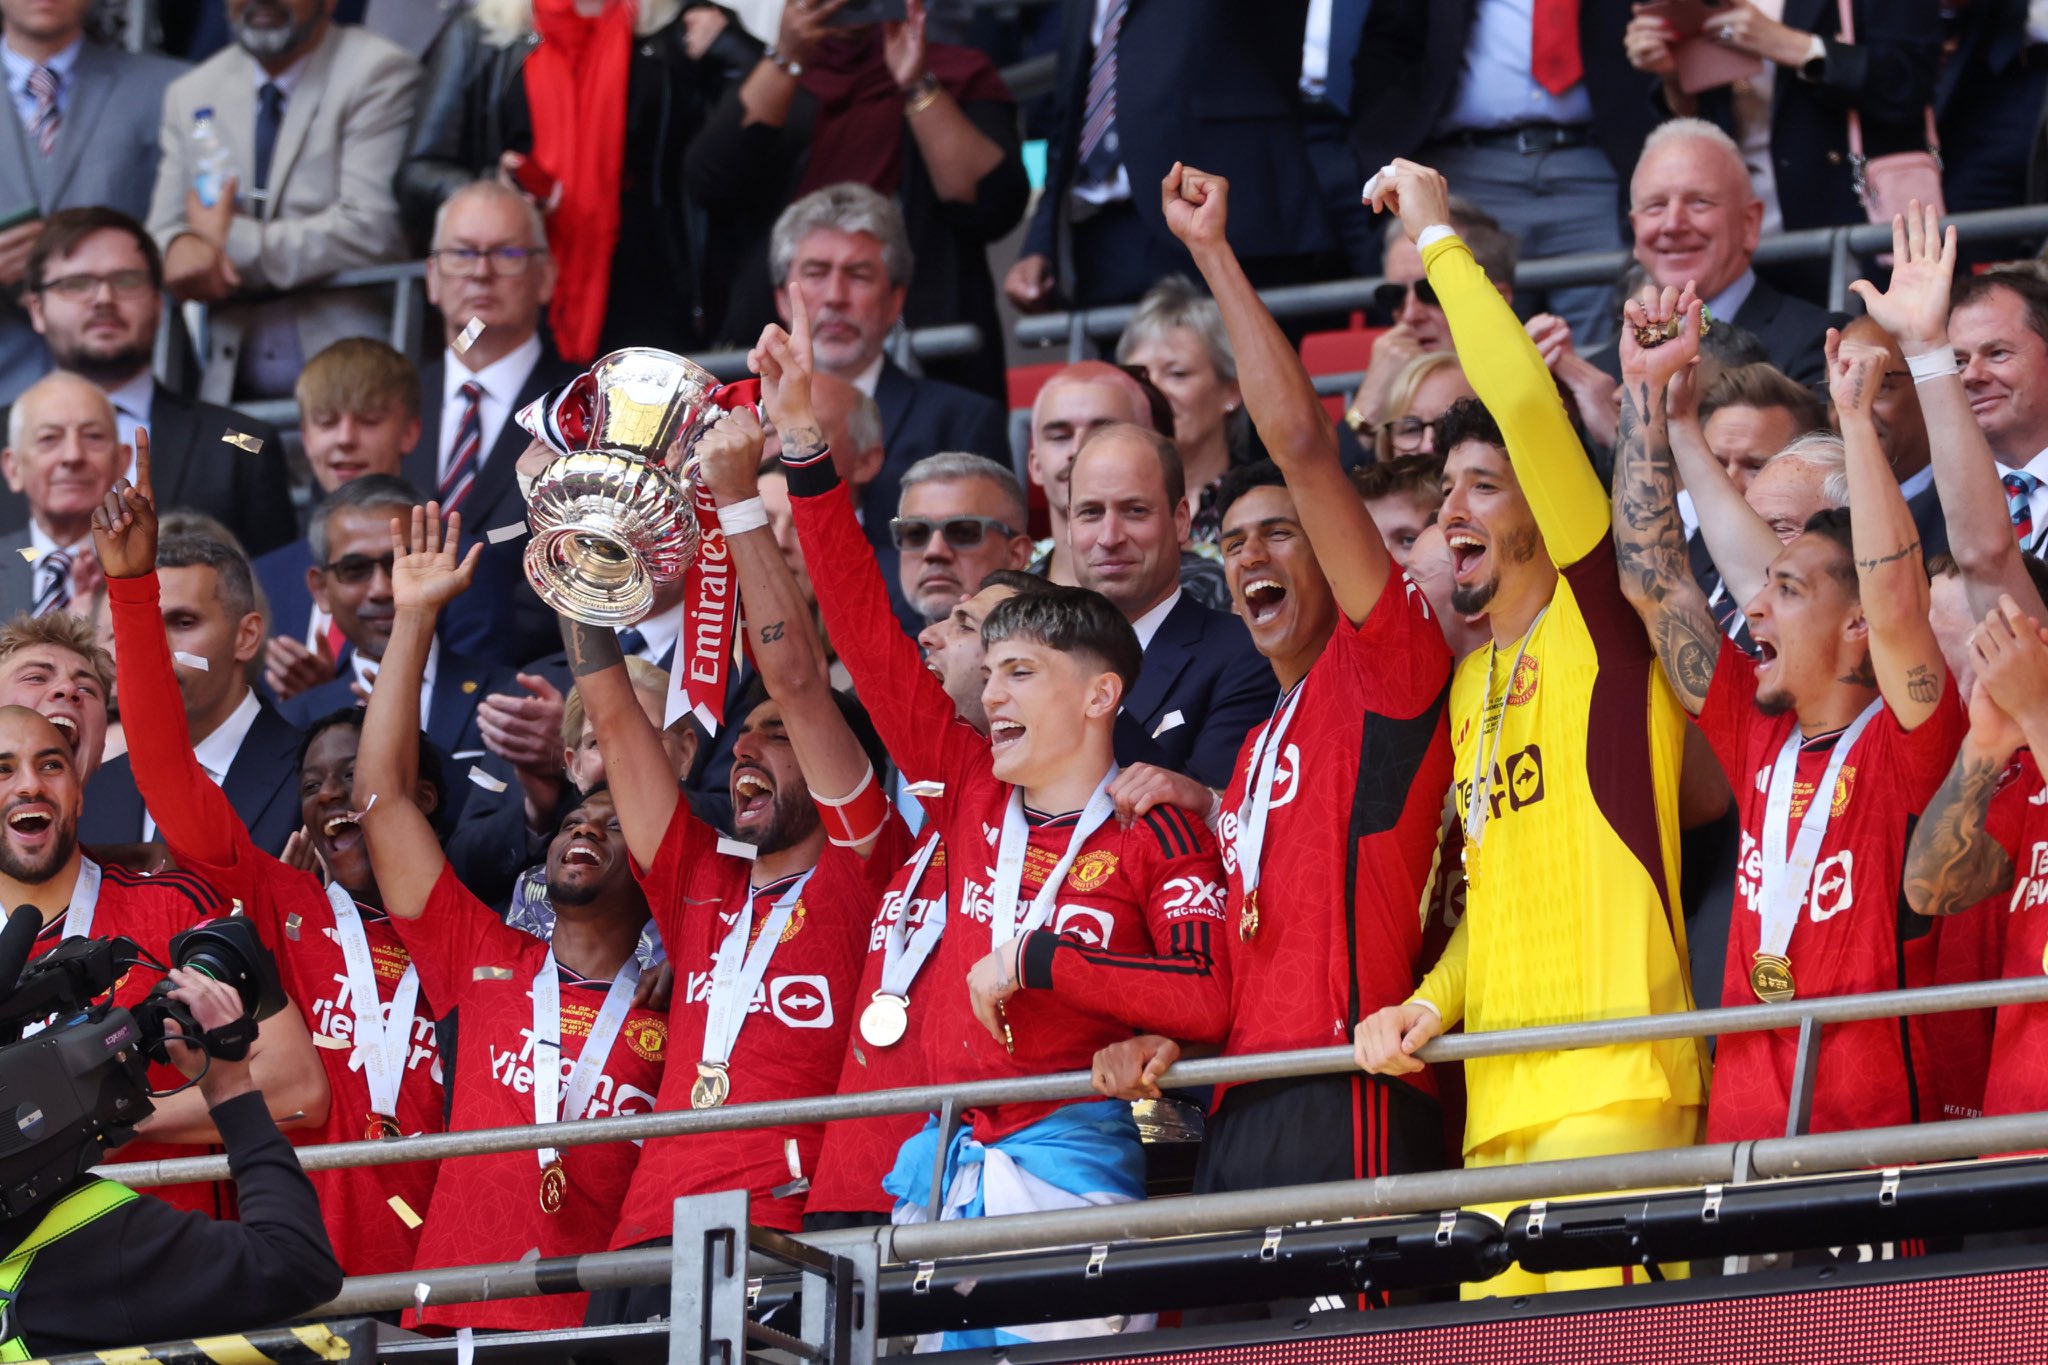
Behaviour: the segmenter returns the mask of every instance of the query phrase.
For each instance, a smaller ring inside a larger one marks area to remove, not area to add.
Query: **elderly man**
[[[226,0],[235,44],[171,84],[164,97],[161,154],[148,225],[164,250],[167,281],[176,298],[212,304],[202,397],[286,397],[307,358],[340,337],[383,333],[387,321],[378,291],[303,288],[336,272],[398,259],[405,247],[392,184],[415,103],[422,68],[405,50],[359,27],[332,23],[336,0]],[[192,132],[202,110],[233,158],[233,170],[217,188],[201,172]]]
[[[1026,505],[1022,487],[1006,467],[976,455],[954,452],[926,457],[902,473],[899,513],[887,526],[898,553],[898,588],[925,624],[944,620],[960,600],[976,591],[985,577],[997,569],[1024,569],[1030,558],[1032,543],[1024,530]]]
[[[2048,546],[2048,285],[2029,272],[2014,270],[1965,277],[1955,285],[1948,329],[1972,413],[1996,461],[2005,490],[2012,525],[2021,547],[2038,555]]]
[[[27,527],[0,538],[0,620],[26,610],[36,616],[69,609],[83,601],[99,578],[91,537],[91,515],[130,464],[131,448],[119,439],[113,409],[105,394],[85,379],[59,371],[33,384],[9,410],[6,448],[0,452],[0,468],[10,489],[26,499],[30,515]]]

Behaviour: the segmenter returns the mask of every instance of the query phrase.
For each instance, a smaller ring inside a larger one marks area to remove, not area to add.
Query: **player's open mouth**
[[[330,816],[320,827],[331,852],[342,853],[353,849],[361,842],[361,828],[358,822],[346,813]]]
[[[992,752],[1004,750],[1021,741],[1025,733],[1025,728],[1021,723],[1008,720],[992,720],[990,728],[990,743]]]
[[[735,818],[763,813],[773,805],[774,787],[765,775],[753,770],[743,770],[736,773],[733,780],[733,790],[735,798]]]
[[[1260,578],[1245,584],[1242,590],[1244,602],[1252,624],[1263,624],[1275,618],[1282,610],[1287,593],[1285,588],[1276,580],[1269,578]]]
[[[7,823],[11,830],[29,838],[34,838],[47,832],[54,824],[54,814],[46,806],[34,805],[17,808],[8,814]]]
[[[579,837],[571,842],[564,851],[561,860],[562,866],[602,866],[603,860],[598,851],[588,840]]]
[[[1454,578],[1462,581],[1475,570],[1487,553],[1486,543],[1478,536],[1462,530],[1454,530],[1446,534],[1446,544],[1451,554]]]
[[[71,717],[63,715],[49,715],[44,718],[57,729],[71,749],[76,752],[79,736],[79,726],[76,720]]]

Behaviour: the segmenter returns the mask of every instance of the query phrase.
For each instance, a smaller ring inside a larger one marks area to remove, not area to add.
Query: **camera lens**
[[[223,917],[175,934],[169,946],[173,964],[204,974],[237,990],[246,1012],[259,1020],[268,1017],[283,1007],[285,1000],[273,958],[247,919]]]

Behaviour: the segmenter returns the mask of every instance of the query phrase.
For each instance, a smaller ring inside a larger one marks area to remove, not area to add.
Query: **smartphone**
[[[852,27],[885,22],[903,22],[906,18],[905,0],[849,0],[826,21],[828,27]]]
[[[529,154],[523,157],[513,176],[516,184],[539,204],[546,205],[554,194],[559,181]]]

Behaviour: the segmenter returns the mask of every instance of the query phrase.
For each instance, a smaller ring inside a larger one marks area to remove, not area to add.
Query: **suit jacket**
[[[528,537],[524,535],[485,547],[474,586],[444,610],[438,632],[445,647],[499,665],[518,665],[559,648],[560,640],[555,616],[527,583],[522,565]],[[466,537],[478,537],[500,527],[522,523],[527,513],[515,476],[515,464],[529,442],[524,430],[508,417],[460,506]],[[447,358],[445,349],[422,369],[421,436],[400,469],[405,478],[430,497],[437,487],[441,420]],[[519,390],[512,412],[573,379],[579,371],[544,344],[544,351]]]
[[[154,389],[148,430],[151,439],[152,479],[159,508],[198,510],[219,520],[238,537],[250,557],[261,556],[291,540],[297,526],[283,441],[276,428],[226,407],[185,398],[158,384]],[[0,484],[0,530],[26,527],[31,516],[25,498]],[[231,432],[255,438],[260,448],[253,452],[223,440]],[[0,410],[0,427],[4,427],[8,413]]]
[[[302,824],[296,782],[302,733],[269,704],[263,703],[237,751],[221,787],[258,847],[274,855],[281,853],[288,837]],[[92,780],[91,795],[79,819],[79,840],[88,844],[138,843],[143,834],[145,806],[135,782],[129,755],[124,754],[104,765]]]
[[[268,197],[258,205],[249,199],[256,117],[257,65],[240,47],[228,47],[171,83],[164,97],[160,161],[148,222],[150,231],[164,248],[185,231],[185,195],[194,178],[190,131],[196,109],[212,107],[217,131],[239,167],[246,210],[233,219],[225,249],[251,299],[291,290],[287,296],[267,303],[233,302],[209,309],[206,361],[200,396],[222,403],[231,396],[242,343],[260,309],[273,309],[296,324],[301,354],[308,360],[331,342],[350,336],[382,336],[389,327],[381,290],[324,290],[305,287],[336,272],[399,260],[406,252],[393,185],[422,72],[406,50],[357,26],[334,26],[311,53],[284,111],[271,164]]]
[[[43,219],[61,208],[111,205],[141,220],[148,213],[149,188],[156,178],[164,92],[185,65],[156,53],[136,54],[86,41],[66,84],[63,123],[49,158],[31,151],[12,98],[0,100],[0,215],[32,210]],[[51,367],[47,350],[11,294],[0,300],[0,403],[8,403]]]
[[[1130,0],[1118,39],[1120,59],[1116,79],[1117,133],[1136,211],[1162,243],[1175,243],[1161,212],[1157,187],[1176,159],[1228,177],[1232,188],[1231,242],[1241,258],[1313,257],[1330,250],[1333,240],[1295,114],[1308,0]],[[1093,4],[1068,0],[1058,51],[1044,189],[1030,221],[1022,250],[1060,261],[1062,278],[1071,278],[1058,246],[1069,213],[1091,64]]]
[[[1803,298],[1783,293],[1760,276],[1732,320],[1735,325],[1757,336],[1773,365],[1801,384],[1816,389],[1825,383],[1825,337],[1828,327],[1846,325],[1847,315],[1833,314]],[[1617,342],[1611,340],[1588,358],[1619,382],[1620,368]]]
[[[1372,0],[1354,62],[1351,142],[1362,166],[1376,169],[1396,157],[1413,157],[1425,144],[1457,93],[1474,12],[1480,0]],[[1645,137],[1658,120],[1651,101],[1657,80],[1627,64],[1620,37],[1631,16],[1631,0],[1582,0],[1578,23],[1585,84],[1595,112],[1593,133],[1625,186]]]
[[[32,549],[32,538],[28,527],[0,536],[0,623],[30,609],[34,602],[35,578],[33,563],[25,555]]]
[[[863,526],[881,561],[899,619],[911,630],[920,630],[925,623],[907,603],[894,567],[897,555],[889,534],[889,522],[897,513],[902,473],[928,455],[946,452],[965,452],[983,455],[1015,470],[1016,464],[1009,445],[1007,412],[986,396],[936,380],[913,377],[890,359],[884,359],[873,396],[882,418],[885,458],[880,472],[859,494]]]
[[[1212,787],[1225,787],[1246,734],[1269,717],[1278,698],[1278,685],[1269,663],[1257,650],[1245,626],[1232,614],[1208,609],[1184,593],[1162,622],[1144,653],[1140,674],[1124,700],[1115,729],[1119,762],[1147,761],[1187,774]]]

